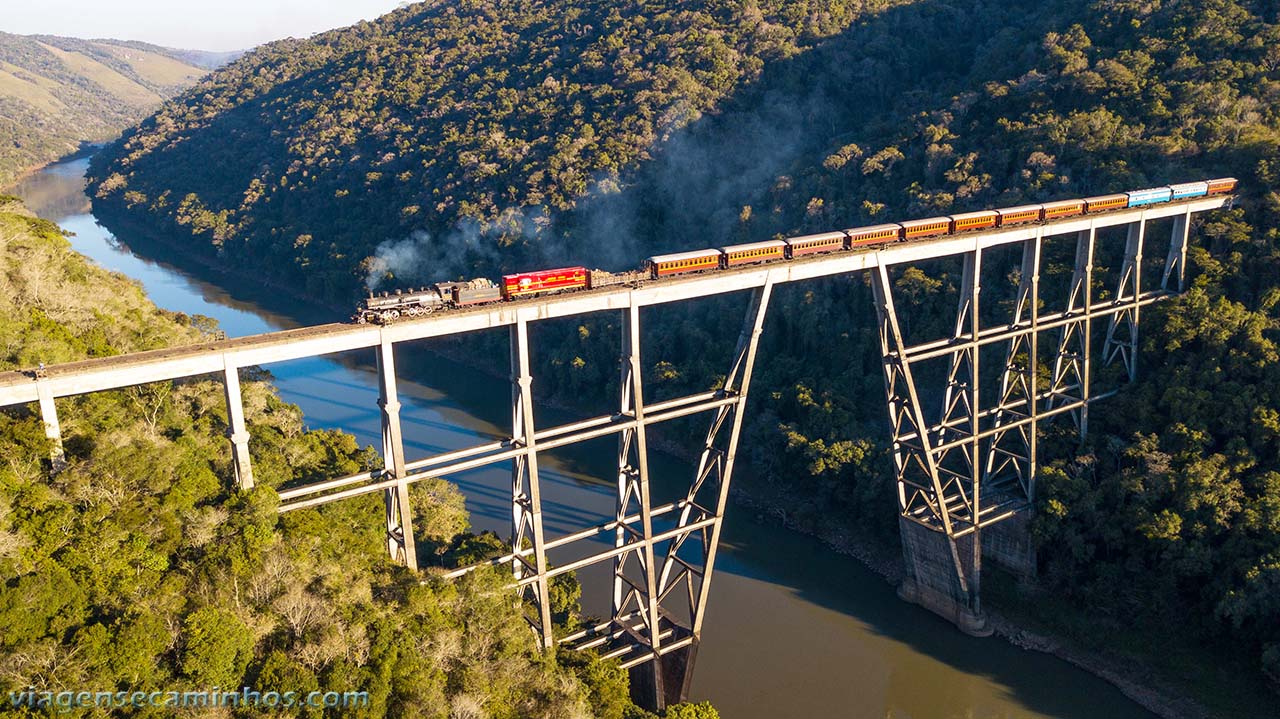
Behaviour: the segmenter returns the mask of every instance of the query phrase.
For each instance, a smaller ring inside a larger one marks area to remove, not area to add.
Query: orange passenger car
[[[948,234],[951,230],[951,220],[946,216],[926,219],[902,221],[903,238],[907,240],[924,237],[928,237]]]
[[[897,223],[846,229],[844,233],[848,236],[850,248],[855,247],[902,240],[902,226]]]
[[[1016,207],[999,209],[995,211],[999,217],[998,225],[1002,227],[1041,221],[1043,209],[1041,205],[1026,205]]]
[[[1092,197],[1084,199],[1086,212],[1092,213],[1125,208],[1128,206],[1128,195],[1123,193],[1109,195]]]
[[[1045,203],[1042,205],[1043,211],[1043,219],[1047,221],[1082,214],[1084,210],[1084,201],[1080,199],[1067,200]]]
[[[651,278],[656,278],[719,268],[721,260],[721,251],[712,249],[694,251],[649,257],[645,262]]]
[[[780,239],[762,242],[752,243],[719,248],[723,254],[725,267],[730,267],[776,260],[784,258],[786,243]]]
[[[959,214],[950,216],[952,232],[960,232],[977,229],[992,228],[997,226],[999,215],[996,211],[986,210]]]
[[[836,251],[844,249],[846,238],[843,232],[828,232],[785,239],[789,252],[789,257],[794,258],[806,255]]]

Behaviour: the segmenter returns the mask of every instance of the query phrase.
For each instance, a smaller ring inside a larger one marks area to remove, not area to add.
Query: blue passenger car
[[[1172,200],[1178,200],[1196,197],[1204,196],[1208,194],[1208,182],[1202,181],[1198,182],[1175,184],[1168,186],[1172,192]]]
[[[1129,201],[1128,207],[1136,207],[1160,203],[1170,201],[1172,196],[1172,190],[1168,187],[1161,187],[1128,192]]]

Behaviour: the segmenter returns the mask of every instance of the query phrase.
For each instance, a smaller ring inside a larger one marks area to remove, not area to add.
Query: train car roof
[[[1181,189],[1189,189],[1207,187],[1209,181],[1192,181],[1194,182],[1178,183],[1173,183],[1168,186],[1172,190],[1177,191]]]
[[[889,223],[872,226],[850,228],[843,231],[847,234],[877,232],[901,229],[901,225],[897,223]]]
[[[916,226],[925,224],[944,223],[949,223],[951,218],[944,216],[939,217],[927,218],[921,219],[907,220],[900,223],[903,227]]]
[[[554,272],[575,271],[580,270],[584,272],[587,271],[586,266],[566,266],[568,267],[553,268],[538,270],[534,270],[511,273],[502,276],[505,278],[526,275],[536,275]]]
[[[711,248],[701,250],[691,251],[661,255],[651,256],[646,261],[654,264],[687,260],[703,258],[709,255],[717,256],[721,253],[719,249]]]
[[[786,246],[786,242],[782,240],[770,240],[760,242],[748,243],[736,245],[725,246],[717,248],[725,253],[734,252],[749,251],[759,249],[777,248]]]
[[[1038,211],[1043,208],[1041,204],[1031,204],[1005,208],[999,208],[993,211],[1002,216],[1006,214],[1025,212]]]
[[[1124,197],[1127,197],[1127,193],[1123,192],[1112,193],[1084,198],[1086,201],[1091,200],[1099,200],[1112,199]]]
[[[1154,193],[1171,192],[1171,188],[1168,186],[1164,186],[1160,187],[1156,187],[1130,191],[1126,194],[1133,195],[1137,194]]]
[[[1042,207],[1047,208],[1063,207],[1073,205],[1081,204],[1085,201],[1082,199],[1070,199],[1066,200],[1061,200],[1042,203]]]
[[[832,239],[844,239],[844,233],[839,231],[826,232],[787,238],[783,241],[788,243],[797,242],[801,242]]]
[[[955,214],[950,216],[951,219],[964,219],[978,217],[994,217],[999,215],[995,210],[981,210],[979,211],[975,211]]]

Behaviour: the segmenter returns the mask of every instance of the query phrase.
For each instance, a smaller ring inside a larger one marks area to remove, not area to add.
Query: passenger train
[[[753,243],[654,256],[645,260],[643,269],[614,273],[579,266],[505,275],[497,285],[484,277],[464,282],[442,282],[416,290],[397,290],[367,297],[353,316],[354,321],[387,323],[404,317],[417,317],[443,309],[476,305],[544,294],[628,284],[635,286],[649,280],[801,258],[807,256],[925,239],[967,232],[1055,221],[1079,215],[1087,215],[1235,192],[1237,179],[1223,178],[1093,197],[936,217]]]

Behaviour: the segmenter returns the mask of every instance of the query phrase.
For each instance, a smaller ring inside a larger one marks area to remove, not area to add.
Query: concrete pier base
[[[1035,549],[1031,536],[1030,528],[1032,515],[1029,511],[1025,510],[1009,518],[982,530],[982,556],[1021,579],[1034,579],[1037,574],[1037,566]]]
[[[953,541],[945,534],[901,517],[899,523],[904,556],[905,578],[898,590],[899,597],[906,601],[917,604],[951,621],[964,633],[977,637],[989,636],[994,632],[980,609],[979,594],[980,566],[975,566],[974,534]]]
[[[688,700],[698,646],[696,639],[693,644],[664,655],[656,660],[645,663],[630,669],[630,688],[632,701],[646,710],[660,713],[668,706],[680,703]]]

